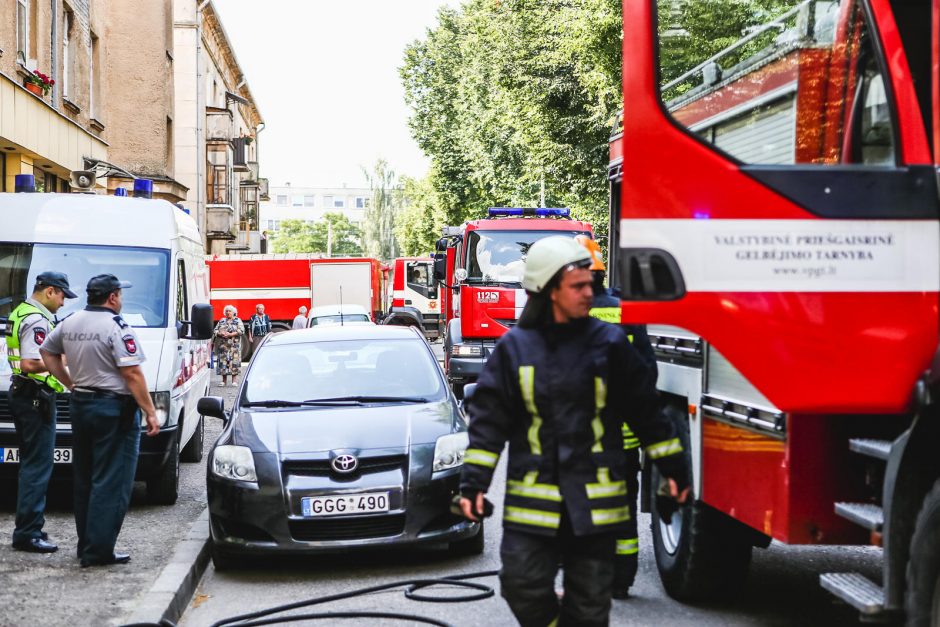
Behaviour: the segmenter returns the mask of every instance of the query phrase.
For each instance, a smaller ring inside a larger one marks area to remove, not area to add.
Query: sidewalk
[[[0,626],[117,625],[138,621],[158,621],[173,600],[169,592],[191,583],[179,610],[184,609],[201,572],[197,573],[194,581],[187,582],[188,567],[200,562],[203,569],[209,558],[203,548],[208,532],[207,521],[198,519],[205,513],[205,454],[221,432],[221,421],[207,418],[203,462],[196,464],[182,464],[178,502],[173,506],[155,506],[147,503],[143,483],[135,484],[130,508],[117,543],[117,550],[131,553],[130,564],[81,569],[75,553],[76,537],[71,507],[71,481],[56,478],[50,488],[45,530],[59,546],[59,552],[45,555],[14,551],[10,545],[15,513],[14,487],[7,480],[0,487]],[[219,388],[214,374],[211,392],[225,397],[228,408],[237,388]]]

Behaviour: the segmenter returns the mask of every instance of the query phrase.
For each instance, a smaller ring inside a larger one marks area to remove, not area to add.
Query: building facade
[[[331,188],[297,187],[288,185],[270,188],[269,200],[261,202],[261,230],[270,234],[277,233],[283,220],[299,220],[309,222],[320,221],[327,212],[344,214],[354,226],[362,228],[372,197],[372,190],[368,188],[349,188],[345,187]]]
[[[174,0],[175,100],[176,124],[174,135],[177,177],[189,190],[183,204],[196,218],[205,239],[207,253],[256,252],[260,251],[259,202],[266,197],[266,181],[259,177],[258,137],[264,123],[212,0]]]

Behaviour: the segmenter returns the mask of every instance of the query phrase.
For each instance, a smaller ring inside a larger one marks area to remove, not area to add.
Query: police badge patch
[[[34,328],[34,342],[38,345],[42,345],[46,337],[46,333],[45,329],[39,328]]]
[[[126,349],[130,354],[135,354],[137,350],[136,342],[134,337],[130,335],[125,335],[122,339]]]

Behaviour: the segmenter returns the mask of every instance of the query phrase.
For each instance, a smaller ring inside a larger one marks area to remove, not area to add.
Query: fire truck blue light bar
[[[488,208],[489,217],[529,216],[546,217],[562,217],[566,218],[570,217],[570,209],[566,208]]]

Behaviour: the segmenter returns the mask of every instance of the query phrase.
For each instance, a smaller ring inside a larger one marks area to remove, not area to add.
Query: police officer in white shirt
[[[140,411],[145,415],[147,436],[155,436],[159,431],[158,418],[140,365],[145,358],[134,329],[120,316],[123,290],[132,286],[110,274],[101,274],[90,279],[87,285],[87,307],[63,320],[52,332],[41,347],[42,358],[49,371],[71,390],[70,409],[73,434],[74,509],[78,539],[77,553],[82,567],[122,563],[130,561],[129,554],[114,552],[114,546],[129,504],[137,463],[140,438]],[[63,355],[69,364],[68,372],[64,367]]]

